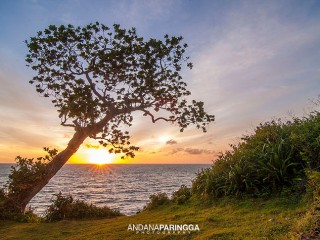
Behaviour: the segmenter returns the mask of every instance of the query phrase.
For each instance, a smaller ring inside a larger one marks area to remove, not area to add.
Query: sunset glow
[[[182,43],[187,43],[189,47],[186,52],[194,66],[192,71],[183,65],[181,71],[182,81],[187,82],[187,88],[192,94],[187,100],[203,101],[206,112],[216,116],[215,122],[208,127],[205,134],[193,125],[181,132],[177,125],[161,120],[155,123],[141,112],[134,113],[132,125],[129,130],[131,144],[141,148],[135,154],[135,158],[121,159],[121,155],[114,156],[92,139],[88,139],[70,159],[69,164],[153,164],[170,163],[174,164],[199,163],[211,164],[213,160],[217,159],[218,153],[230,149],[229,144],[238,142],[243,135],[252,133],[255,125],[276,118],[290,118],[289,114],[298,118],[313,108],[311,101],[318,97],[320,86],[319,82],[320,42],[320,1],[208,1],[83,1],[31,1],[1,1],[0,15],[2,22],[0,45],[0,99],[0,163],[14,163],[17,155],[30,158],[43,156],[43,147],[55,148],[63,152],[75,132],[73,128],[62,126],[51,98],[43,98],[36,92],[35,85],[28,84],[35,72],[26,66],[27,45],[23,42],[50,25],[65,25],[82,26],[97,21],[111,27],[115,23],[126,29],[135,27],[139,36],[143,36],[145,41],[151,38],[162,40],[164,35],[183,37]],[[156,118],[161,117],[162,112],[154,112]],[[86,143],[93,145],[98,148],[85,147]]]
[[[172,138],[168,135],[162,135],[156,139],[161,143],[165,143],[171,139]]]
[[[108,150],[91,148],[87,150],[88,163],[101,165],[105,164],[109,164],[113,163],[114,157],[114,155],[109,153]]]

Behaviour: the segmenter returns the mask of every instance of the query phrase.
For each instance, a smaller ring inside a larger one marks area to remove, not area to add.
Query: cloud
[[[135,25],[140,25],[145,24],[151,21],[163,19],[169,16],[172,10],[174,5],[180,4],[180,1],[164,0],[160,1],[154,0],[136,0],[132,1],[124,1],[122,5],[122,9],[125,13],[124,15],[129,22]]]
[[[27,82],[30,77],[24,65],[25,45],[21,42],[49,24],[71,23],[77,26],[98,20],[108,25],[119,23],[124,27],[137,27],[138,33],[145,37],[160,37],[167,33],[171,35],[183,35],[190,47],[187,52],[195,66],[192,71],[183,72],[183,76],[193,94],[193,98],[204,101],[206,111],[216,116],[215,124],[210,125],[206,135],[190,127],[181,134],[177,125],[169,125],[164,122],[153,124],[139,112],[134,114],[135,122],[130,131],[133,137],[132,142],[145,148],[144,153],[155,152],[159,149],[164,149],[163,155],[171,151],[182,154],[181,158],[194,158],[194,155],[202,154],[201,159],[216,153],[210,147],[218,151],[228,148],[228,144],[259,123],[275,116],[282,116],[290,110],[298,111],[304,107],[308,100],[319,94],[319,66],[320,18],[318,13],[319,7],[316,1],[206,1],[142,0],[122,1],[111,0],[106,3],[93,4],[88,1],[78,0],[58,2],[37,1],[33,3],[13,4],[9,1],[2,9],[3,29],[0,51],[0,117],[2,121],[0,127],[0,136],[1,156],[5,155],[8,148],[14,146],[11,152],[24,148],[24,151],[45,145],[60,144],[63,148],[67,140],[72,137],[73,129],[59,127],[59,119],[55,110],[49,100],[39,97]],[[160,134],[165,134],[170,137],[160,142],[156,137]],[[181,148],[175,148],[178,141]]]
[[[202,28],[198,26],[199,35],[194,34],[190,45],[194,43],[199,44],[192,47],[197,49],[191,59],[196,67],[186,76],[194,98],[205,101],[206,110],[216,116],[216,121],[208,133],[214,135],[215,142],[241,135],[248,129],[262,121],[268,120],[275,116],[284,117],[289,110],[302,111],[309,98],[315,97],[319,88],[319,67],[320,55],[318,49],[320,38],[320,24],[319,17],[310,20],[308,16],[303,16],[303,5],[290,6],[277,2],[256,3],[243,1],[237,7],[229,8],[220,21],[220,28],[208,27],[208,22],[203,22]],[[297,18],[287,19],[295,10]],[[196,40],[200,38],[204,40],[201,42]]]
[[[177,144],[177,141],[176,141],[172,139],[169,140],[165,143],[168,145],[172,145]]]
[[[180,152],[189,154],[193,155],[210,154],[215,154],[216,152],[212,150],[206,149],[195,148],[191,148],[187,147],[188,148],[177,148],[172,150],[171,154],[175,154]]]

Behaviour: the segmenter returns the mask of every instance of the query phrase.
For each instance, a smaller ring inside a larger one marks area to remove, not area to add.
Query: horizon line
[[[101,165],[99,166],[107,165],[210,165],[213,163],[114,163],[102,164],[84,163],[67,163],[63,165]],[[0,162],[0,164],[12,164],[14,165],[15,163],[4,162]]]

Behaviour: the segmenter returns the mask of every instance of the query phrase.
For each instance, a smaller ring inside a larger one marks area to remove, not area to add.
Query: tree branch
[[[142,109],[144,110],[142,110],[144,113],[144,115],[148,115],[150,116],[153,123],[154,123],[160,120],[163,120],[167,122],[174,122],[178,120],[178,117],[172,119],[163,117],[154,118],[156,117],[151,113],[150,112],[150,111]]]
[[[61,124],[62,126],[73,127],[75,128],[76,126],[76,124],[68,124],[66,123],[68,119],[66,116],[67,115],[62,115],[61,118]]]
[[[73,127],[77,127],[75,125],[71,124],[67,124],[62,122],[61,124],[62,126]]]
[[[86,72],[85,75],[88,81],[93,92],[105,105],[113,110],[115,110],[115,106],[109,102],[96,90],[95,85],[90,77],[88,72]]]

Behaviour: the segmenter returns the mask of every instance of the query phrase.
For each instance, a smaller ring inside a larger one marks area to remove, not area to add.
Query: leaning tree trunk
[[[76,128],[76,131],[72,138],[69,142],[66,149],[61,152],[55,156],[52,160],[46,167],[45,173],[43,177],[38,181],[33,184],[21,194],[19,194],[12,199],[10,199],[11,207],[13,202],[15,210],[17,207],[20,211],[24,211],[27,205],[30,201],[50,180],[62,167],[69,159],[78,149],[87,137],[95,135],[100,132],[103,128],[112,118],[118,114],[126,113],[126,111],[115,111],[107,115],[100,121],[90,126]],[[10,206],[10,203],[8,202],[7,206]]]
[[[25,190],[23,196],[18,196],[14,201],[16,206],[23,211],[24,211],[28,203],[50,180],[62,167],[68,160],[78,149],[85,139],[89,136],[87,132],[82,129],[78,129],[75,133],[72,138],[69,142],[66,149],[61,152],[55,156],[51,162],[46,166],[46,173],[43,178],[39,181],[34,183],[26,192]]]

